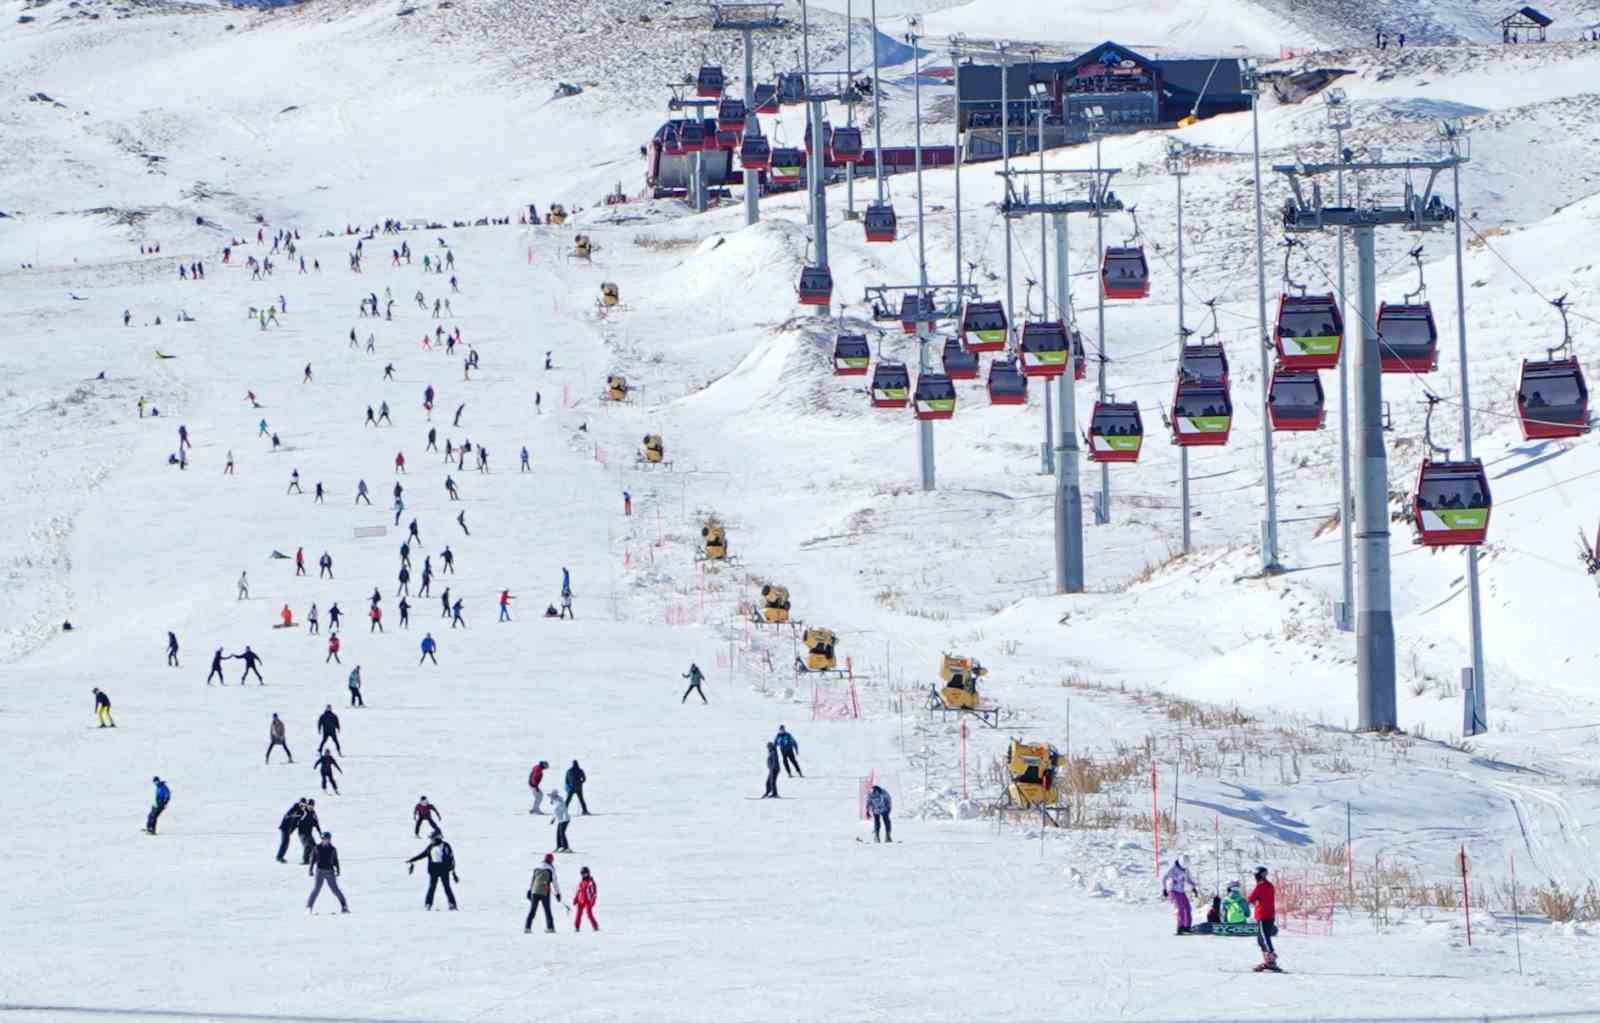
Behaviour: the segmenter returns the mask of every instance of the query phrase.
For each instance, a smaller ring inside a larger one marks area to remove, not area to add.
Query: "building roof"
[[[1233,57],[1165,60],[1153,59],[1108,40],[1069,61],[1016,62],[1008,66],[1007,90],[1012,101],[1024,101],[1028,96],[1028,86],[1033,81],[1053,82],[1058,73],[1071,75],[1082,65],[1101,62],[1108,57],[1132,61],[1158,71],[1169,88],[1200,95],[1240,94],[1244,91],[1241,62]],[[974,64],[962,63],[960,73],[962,103],[972,104],[998,103],[1001,91],[1000,65],[996,64]]]
[[[1541,28],[1549,27],[1554,20],[1531,6],[1524,6],[1501,20],[1500,24],[1503,26],[1515,23],[1524,24],[1531,24]],[[1519,23],[1518,19],[1526,19]]]
[[[1172,88],[1181,89],[1198,95],[1239,94],[1245,92],[1241,63],[1237,58],[1163,60],[1158,62],[1164,83]]]

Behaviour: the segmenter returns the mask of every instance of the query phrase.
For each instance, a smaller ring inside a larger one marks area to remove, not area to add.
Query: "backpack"
[[[530,889],[533,895],[540,896],[549,894],[553,875],[552,869],[547,865],[542,865],[534,869]]]

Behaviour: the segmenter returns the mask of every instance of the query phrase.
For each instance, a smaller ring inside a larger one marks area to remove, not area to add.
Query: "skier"
[[[453,421],[453,426],[458,427],[460,426],[460,419],[465,407],[465,403],[464,402],[459,405],[454,414]]]
[[[356,504],[365,501],[370,507],[371,503],[368,493],[367,485],[364,480],[359,480],[356,496]]]
[[[339,627],[342,613],[338,606],[337,601],[330,605],[329,611],[330,627],[335,630]]]
[[[631,493],[626,490],[623,491],[624,513],[625,517],[631,517],[632,511],[632,504]]]
[[[156,835],[157,822],[169,803],[171,798],[170,788],[159,776],[155,776],[151,779],[155,786],[154,803],[148,815],[145,830],[147,834]]]
[[[173,631],[169,631],[167,638],[167,662],[169,666],[176,667],[180,667],[178,658],[179,648],[178,641]]]
[[[439,831],[435,830],[428,847],[408,860],[408,874],[413,873],[415,864],[418,860],[427,859],[429,882],[424,902],[425,908],[431,911],[436,887],[442,882],[450,911],[456,911],[457,905],[451,885],[452,878],[459,884],[459,877],[456,873],[452,848]]]
[[[292,470],[290,482],[286,493],[299,493],[303,494],[303,490],[301,489],[300,478],[297,467]]]
[[[280,835],[280,844],[275,857],[276,861],[280,863],[286,863],[285,856],[290,840],[306,811],[305,801],[303,797],[295,803],[281,818],[279,827]]]
[[[787,733],[786,726],[780,725],[774,741],[781,755],[783,767],[787,777],[792,773],[803,778],[803,773],[798,762],[798,744],[791,733]]]
[[[112,705],[106,693],[97,687],[93,687],[92,691],[94,696],[95,704],[95,712],[100,728],[110,727],[115,728],[116,726],[111,714]]]
[[[265,763],[270,764],[270,756],[273,749],[280,746],[284,749],[290,764],[294,763],[291,751],[287,745],[285,735],[285,727],[277,713],[273,713],[269,729],[269,746],[266,752]]]
[[[447,475],[445,486],[449,500],[456,501],[460,500],[456,483],[453,478]]]
[[[257,675],[258,684],[265,684],[257,665],[264,660],[253,651],[247,643],[243,653],[233,656],[229,659],[242,659],[245,663],[245,668],[241,676],[240,684],[243,685],[249,674],[253,672]]]
[[[316,810],[314,799],[307,798],[303,800],[305,807],[301,817],[296,825],[296,829],[302,850],[302,865],[310,865],[315,847],[314,834],[322,831]]]
[[[398,605],[400,617],[400,628],[409,629],[409,614],[410,606],[406,599],[402,597]]]
[[[463,598],[457,598],[451,606],[451,628],[454,629],[459,624],[464,630],[467,626],[462,615],[464,602]]]
[[[688,671],[682,677],[689,680],[689,684],[683,694],[680,704],[684,703],[691,692],[695,692],[699,694],[703,704],[708,703],[702,688],[704,677],[703,673],[693,661]]]
[[[328,887],[339,900],[342,914],[349,913],[347,902],[338,884],[340,869],[338,854],[329,832],[322,832],[320,844],[315,849],[313,860],[308,866],[308,876],[314,875],[315,879],[314,885],[307,902],[308,913],[313,912],[315,903],[324,885]]]
[[[366,409],[366,418],[363,425],[376,427],[378,425],[375,416],[375,411],[372,406],[368,405]]]
[[[419,659],[419,666],[426,660],[432,660],[436,667],[437,663],[435,654],[436,648],[436,643],[430,632],[426,633],[421,643],[421,656]]]
[[[437,434],[436,428],[430,427],[427,437],[427,442],[425,447],[425,451],[430,450],[437,452],[436,438]]]
[[[327,647],[327,655],[324,662],[342,663],[339,654],[341,644],[337,632],[332,632],[329,636]]]
[[[562,602],[559,617],[562,619],[571,618],[575,620],[575,615],[572,609],[572,598],[570,592],[562,594]]]
[[[339,718],[331,709],[331,704],[327,704],[323,713],[318,718],[318,729],[321,736],[317,752],[322,752],[326,744],[330,740],[334,742],[337,752],[342,756],[342,747],[339,740],[338,734],[341,729]]]
[[[420,829],[424,822],[428,823],[435,834],[439,834],[442,815],[424,794],[414,808],[414,836],[420,836]]]
[[[414,541],[420,545],[420,537],[417,520],[414,517],[409,524],[408,529],[408,541]]]
[[[531,814],[541,814],[544,795],[541,787],[544,774],[549,766],[548,761],[540,760],[532,768],[527,782],[533,794],[533,805],[529,812]]]
[[[238,582],[238,589],[237,600],[243,601],[249,599],[249,590],[248,585],[247,572],[241,572]]]
[[[575,797],[579,800],[582,814],[590,815],[584,795],[583,787],[587,779],[586,774],[579,765],[578,761],[574,759],[565,774],[565,782],[567,793],[564,805],[570,807],[571,800]]]
[[[777,788],[777,780],[780,764],[779,755],[775,744],[770,741],[767,745],[766,763],[767,767],[767,776],[765,788],[762,798],[780,798]]]
[[[406,467],[405,458],[403,452],[397,452],[394,462],[396,474],[402,474],[406,472]]]
[[[510,621],[509,606],[511,600],[513,599],[508,590],[503,590],[499,598],[499,621],[504,622]]]
[[[319,635],[319,620],[317,606],[314,602],[310,607],[306,617],[308,628],[308,635]]]
[[[556,835],[555,852],[571,852],[567,840],[567,832],[570,821],[570,813],[565,803],[558,799],[552,799],[551,821],[556,827]]]
[[[1258,928],[1258,945],[1262,952],[1263,962],[1254,968],[1254,972],[1283,972],[1278,965],[1272,938],[1278,933],[1275,924],[1275,887],[1268,879],[1268,872],[1266,866],[1257,866],[1254,873],[1255,885],[1246,900],[1254,907],[1254,913]]]
[[[597,900],[597,886],[588,867],[584,865],[581,869],[581,880],[575,895],[575,931],[581,932],[581,925],[586,914],[593,930],[598,932],[598,925],[593,912],[593,907]]]
[[[206,684],[210,686],[212,675],[215,675],[219,683],[225,686],[221,665],[223,659],[233,659],[224,655],[221,648],[217,648],[212,659],[209,673],[206,680]]]
[[[321,481],[316,481],[314,488],[314,503],[320,504],[325,503],[324,499],[325,493],[323,485]]]
[[[884,842],[892,843],[892,824],[891,820],[892,802],[889,793],[880,786],[874,784],[867,795],[866,807],[873,820],[875,843],[879,840],[879,826],[881,822]]]
[[[319,560],[319,578],[333,578],[332,567],[333,561],[330,554],[324,551]]]
[[[348,677],[347,686],[350,693],[350,706],[355,707],[364,707],[364,701],[361,691],[361,665],[356,665]]]
[[[520,453],[520,472],[530,472],[529,455],[527,448],[523,446]]]
[[[334,776],[335,770],[342,774],[342,769],[331,754],[323,752],[313,764],[320,772],[322,789],[326,792],[331,785],[335,795],[339,794],[339,789]]]
[[[450,615],[450,591],[448,586],[441,595],[442,615],[440,616],[447,619]]]
[[[1198,895],[1197,888],[1190,874],[1182,864],[1180,859],[1175,857],[1163,878],[1163,896],[1173,903],[1176,913],[1177,921],[1176,934],[1181,936],[1192,933],[1192,908],[1189,895],[1185,893],[1185,889],[1197,899]]]
[[[456,520],[462,529],[464,534],[470,536],[470,532],[465,521],[465,512],[464,509],[459,512]]]
[[[441,553],[441,557],[444,567],[441,574],[454,574],[454,553],[448,545]]]
[[[542,861],[533,871],[526,897],[530,903],[530,908],[525,921],[524,933],[530,933],[538,910],[542,907],[546,918],[546,934],[555,932],[550,901],[552,893],[558,903],[562,901],[556,876],[553,854],[547,853]]]
[[[381,608],[374,602],[369,612],[370,625],[369,632],[374,631],[383,632]]]

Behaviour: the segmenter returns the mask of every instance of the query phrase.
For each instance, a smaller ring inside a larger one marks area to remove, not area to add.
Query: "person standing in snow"
[[[154,803],[148,815],[145,830],[147,834],[153,835],[157,833],[157,822],[170,802],[171,794],[169,786],[159,776],[155,776],[151,779],[155,786]]]
[[[336,630],[340,627],[342,613],[336,601],[330,605],[329,612],[330,628]]]
[[[319,635],[319,620],[317,606],[314,602],[310,607],[306,616],[306,620],[308,625],[308,635]]]
[[[95,714],[100,728],[116,727],[111,711],[111,702],[106,693],[97,687],[92,687],[95,704]]]
[[[238,581],[238,589],[237,600],[242,601],[249,599],[249,593],[247,573],[242,571]]]
[[[777,779],[780,768],[779,754],[775,743],[769,742],[767,746],[766,764],[767,768],[767,777],[764,792],[762,798],[780,798],[777,788]]]
[[[316,901],[325,884],[340,901],[342,915],[349,912],[347,901],[338,884],[338,878],[341,873],[337,851],[332,842],[332,834],[324,831],[308,866],[308,876],[314,875],[315,883],[307,901],[308,913],[313,912]]]
[[[533,804],[529,814],[541,814],[544,797],[544,793],[541,786],[544,775],[549,766],[548,761],[540,760],[532,767],[528,779],[528,784],[532,792]]]
[[[691,692],[698,693],[704,704],[708,703],[702,688],[704,677],[703,673],[696,663],[692,662],[688,671],[682,677],[689,680],[689,684],[683,694],[680,704],[684,703]]]
[[[453,852],[449,843],[444,840],[441,832],[435,830],[428,846],[421,852],[408,860],[408,874],[413,873],[415,864],[418,860],[427,859],[429,882],[424,902],[425,908],[431,911],[436,888],[442,883],[451,912],[458,908],[451,884],[452,877],[459,884]]]
[[[464,599],[458,597],[451,606],[451,629],[457,628],[458,623],[464,630],[467,626],[463,617],[463,613]]]
[[[1253,907],[1258,929],[1258,944],[1263,956],[1262,963],[1253,968],[1255,972],[1282,972],[1278,964],[1273,939],[1277,933],[1275,922],[1275,887],[1268,879],[1268,872],[1266,866],[1258,866],[1254,873],[1255,884],[1246,900]]]
[[[590,815],[587,807],[583,788],[588,778],[576,759],[574,759],[565,774],[564,780],[567,792],[564,805],[569,807],[573,798],[577,798],[583,815]]]
[[[419,661],[419,666],[426,660],[432,660],[436,667],[438,663],[435,656],[436,648],[436,642],[429,632],[425,634],[420,646],[421,654]]]
[[[364,501],[370,506],[371,504],[367,485],[364,480],[358,480],[355,504]]]
[[[503,590],[499,598],[499,622],[506,622],[510,621],[509,606],[512,599],[514,599],[508,590]]]
[[[245,668],[241,675],[240,686],[244,684],[251,672],[256,673],[259,684],[265,684],[257,665],[265,660],[253,651],[251,647],[247,644],[243,652],[237,655],[233,655],[228,659],[242,659],[245,663]]]
[[[342,664],[339,654],[341,643],[337,632],[332,632],[329,636],[327,647],[327,655],[325,658],[325,663],[333,662]]]
[[[302,855],[302,865],[310,865],[316,845],[314,834],[322,831],[317,813],[314,799],[308,798],[303,800],[305,808],[295,828],[301,845]]]
[[[406,599],[402,597],[398,605],[400,627],[404,629],[409,629],[409,614],[410,606]]]
[[[804,776],[797,759],[798,745],[792,734],[788,733],[785,726],[780,725],[777,733],[773,741],[781,754],[783,766],[786,776],[791,776],[791,766],[793,775]]]
[[[277,713],[273,713],[269,728],[269,746],[266,752],[265,763],[270,765],[270,755],[274,749],[281,746],[285,751],[289,763],[293,764],[292,752],[286,744],[285,727]]]
[[[575,931],[581,932],[581,926],[586,913],[593,930],[598,932],[598,925],[592,909],[597,901],[597,886],[588,867],[584,865],[581,869],[581,880],[575,895]]]
[[[331,785],[335,795],[339,794],[339,789],[334,775],[335,771],[342,773],[342,768],[335,759],[333,755],[324,751],[315,762],[313,766],[319,770],[322,790],[326,792]]]
[[[331,710],[331,704],[327,704],[324,711],[319,717],[317,722],[320,738],[318,749],[319,753],[323,751],[328,741],[333,741],[337,752],[342,756],[342,749],[338,736],[341,726],[338,716]]]
[[[206,681],[207,686],[211,685],[211,678],[214,674],[218,681],[218,683],[225,686],[225,681],[222,671],[221,662],[226,659],[233,659],[223,654],[222,648],[217,648],[212,659],[210,669]]]
[[[556,828],[556,837],[555,852],[571,852],[567,840],[567,833],[570,820],[570,813],[565,803],[559,799],[552,799],[552,822]]]
[[[546,933],[555,933],[550,900],[553,894],[557,902],[562,901],[556,876],[553,854],[547,853],[541,863],[534,869],[526,896],[531,905],[525,921],[524,933],[530,933],[538,910],[542,907],[545,915],[546,923]]]
[[[167,662],[169,666],[176,667],[180,667],[178,656],[179,652],[179,646],[177,638],[172,630],[167,633]]]
[[[883,834],[883,841],[892,843],[892,824],[891,819],[892,801],[888,792],[880,786],[873,785],[868,794],[866,805],[868,813],[872,816],[874,828],[874,841],[879,842],[879,827],[881,822]]]
[[[414,807],[414,836],[420,837],[420,829],[424,822],[428,823],[432,831],[437,834],[440,830],[440,824],[442,820],[442,813],[430,802],[426,796],[422,796]]]
[[[364,707],[364,701],[361,690],[362,683],[361,674],[361,665],[356,665],[348,677],[347,686],[350,693],[350,707]]]
[[[275,857],[276,862],[285,863],[285,855],[291,838],[306,812],[305,800],[301,798],[281,818],[279,827],[280,835],[280,844]]]
[[[1190,874],[1178,858],[1174,858],[1163,878],[1163,895],[1173,903],[1177,918],[1176,935],[1186,935],[1192,933],[1192,906],[1190,900],[1190,894],[1198,896],[1197,888]],[[1186,888],[1189,894],[1184,893]]]
[[[333,561],[330,553],[324,551],[319,560],[319,579],[324,578],[333,579],[332,567]]]

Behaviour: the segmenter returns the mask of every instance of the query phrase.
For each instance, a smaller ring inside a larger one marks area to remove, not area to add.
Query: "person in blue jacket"
[[[425,635],[421,642],[421,656],[419,659],[419,665],[426,660],[432,660],[437,667],[437,661],[435,656],[436,646],[436,642],[429,632]]]
[[[154,776],[152,780],[155,787],[154,804],[148,815],[145,829],[146,833],[153,835],[157,833],[156,828],[158,818],[164,811],[171,799],[171,793],[167,784],[158,776]]]
[[[570,597],[572,593],[571,587],[569,570],[565,567],[562,568],[562,584],[561,595],[564,597]]]
[[[880,824],[882,825],[883,841],[892,842],[892,830],[891,817],[892,803],[889,793],[880,786],[874,784],[868,794],[866,805],[868,813],[872,816],[874,828],[874,841],[878,843]]]
[[[787,733],[786,726],[780,725],[777,733],[774,739],[774,743],[781,754],[783,767],[786,776],[798,775],[804,777],[797,758],[798,750],[798,744],[791,733]]]

